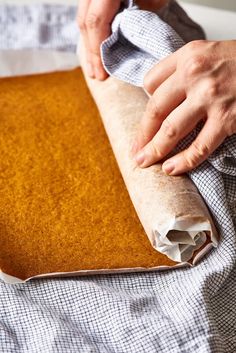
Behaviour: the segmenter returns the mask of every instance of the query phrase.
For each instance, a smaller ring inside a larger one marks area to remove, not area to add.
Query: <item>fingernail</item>
[[[174,161],[166,161],[162,166],[162,170],[167,174],[169,174],[173,172],[175,168],[175,166]]]
[[[144,151],[141,151],[137,153],[135,157],[135,160],[138,165],[141,166],[145,160],[145,155]]]

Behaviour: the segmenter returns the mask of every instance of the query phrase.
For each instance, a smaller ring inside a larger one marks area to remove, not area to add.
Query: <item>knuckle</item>
[[[230,97],[225,99],[221,102],[219,109],[222,120],[227,121],[232,112],[233,109],[232,109],[236,101],[234,97]]]
[[[162,158],[162,154],[160,149],[159,146],[158,141],[155,139],[154,138],[151,142],[150,147],[151,147],[151,151],[152,155],[158,159]]]
[[[208,155],[209,153],[209,149],[207,145],[203,143],[197,142],[194,141],[192,145],[194,153],[193,151],[193,154],[197,157],[195,158],[201,159]]]
[[[78,16],[77,19],[77,23],[80,30],[83,31],[86,29],[86,26],[84,18],[80,16]]]
[[[193,55],[186,61],[184,69],[185,69],[185,73],[186,77],[191,79],[200,73],[204,71],[204,57],[200,55]]]
[[[160,111],[160,110],[156,101],[154,97],[151,97],[148,102],[147,107],[147,113],[150,119],[156,120],[154,119],[161,114]]]
[[[86,23],[86,27],[89,29],[93,29],[99,27],[101,23],[101,17],[96,14],[92,13],[89,13],[87,17],[85,23]]]
[[[219,85],[216,79],[212,78],[207,78],[203,83],[203,89],[202,93],[207,97],[212,98],[216,97],[219,93]]]
[[[177,135],[177,130],[173,123],[171,122],[167,119],[165,119],[162,124],[161,129],[164,135],[169,139],[174,139]]]
[[[201,48],[206,42],[205,40],[194,40],[189,42],[185,45],[185,49],[189,52],[191,53],[197,49]]]
[[[195,168],[198,164],[198,160],[196,159],[194,155],[187,155],[185,152],[184,159],[188,168],[191,169]]]
[[[234,104],[234,99],[230,99],[226,101],[221,103],[221,105],[219,109],[220,116],[219,123],[221,130],[225,132],[227,136],[230,136],[235,133],[236,129],[236,123],[235,114],[236,112],[232,108],[233,102]]]
[[[209,155],[209,149],[207,146],[207,145],[197,142],[194,141],[192,144],[191,149],[188,153],[186,151],[185,158],[187,163],[190,168],[194,168],[195,167],[205,158]]]

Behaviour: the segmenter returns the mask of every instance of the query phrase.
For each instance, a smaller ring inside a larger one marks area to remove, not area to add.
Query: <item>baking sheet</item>
[[[79,61],[76,55],[69,53],[64,53],[52,51],[30,50],[26,50],[14,51],[9,50],[0,52],[0,77],[7,77],[31,74],[46,73],[48,72],[69,70],[79,66]],[[125,268],[123,269],[102,269],[98,270],[65,272],[45,274],[40,275],[28,278],[27,280],[34,278],[49,277],[61,275],[60,276],[105,273],[124,272],[143,271],[169,268],[166,266],[159,267],[145,268],[138,267],[134,269]],[[1,272],[0,273],[0,278],[9,283],[14,283],[25,282],[20,279]],[[210,242],[194,259],[192,264],[194,264],[213,246]],[[176,268],[188,265],[192,265],[186,262],[175,265]]]

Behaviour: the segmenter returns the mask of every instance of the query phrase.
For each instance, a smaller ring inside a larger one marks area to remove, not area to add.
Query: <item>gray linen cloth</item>
[[[168,353],[234,353],[236,349],[236,253],[235,233],[236,213],[236,140],[234,136],[227,140],[207,161],[190,174],[211,210],[221,234],[221,240],[219,246],[208,254],[197,267],[157,272],[108,275],[98,275],[82,277],[34,280],[25,284],[9,285],[0,282],[0,352],[18,352],[52,352],[153,353],[159,352]],[[3,5],[0,9],[0,49],[25,47],[56,48],[60,50],[75,50],[77,38],[76,24],[72,25],[77,10],[73,7],[53,6],[7,7]],[[198,131],[194,131],[178,148],[184,148],[193,138]],[[127,65],[134,46],[130,45],[129,55],[121,58],[122,64]],[[130,11],[137,11],[138,18],[148,15],[128,5]],[[177,43],[186,41],[178,31]],[[152,28],[157,41],[159,28]],[[178,21],[178,14],[172,12],[171,17]],[[123,44],[116,47],[122,56]],[[137,55],[134,59],[135,66],[138,59]],[[111,47],[104,48],[111,53]],[[119,75],[124,72],[115,70]],[[167,49],[171,45],[167,40]],[[138,38],[143,33],[139,30]],[[110,59],[103,55],[105,61]],[[165,27],[168,33],[170,27]],[[183,24],[182,17],[179,24]],[[67,33],[66,28],[72,31]]]

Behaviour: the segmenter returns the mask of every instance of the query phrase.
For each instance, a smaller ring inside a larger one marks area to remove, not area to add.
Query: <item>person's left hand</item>
[[[191,41],[180,49],[163,60],[150,71],[145,78],[144,87],[151,96],[141,123],[138,135],[132,147],[132,153],[139,167],[147,167],[165,158],[181,140],[194,129],[198,122],[204,121],[204,125],[197,137],[188,148],[167,159],[162,166],[164,172],[171,175],[177,175],[192,170],[205,160],[224,140],[228,136],[236,133],[236,41]]]
[[[85,65],[88,76],[102,81],[106,79],[108,75],[103,66],[101,56],[100,47],[102,43],[111,33],[111,24],[120,7],[122,0],[80,0],[78,10],[78,23],[85,47]],[[150,10],[156,10],[165,5],[169,0],[137,0],[137,4],[143,9]]]

